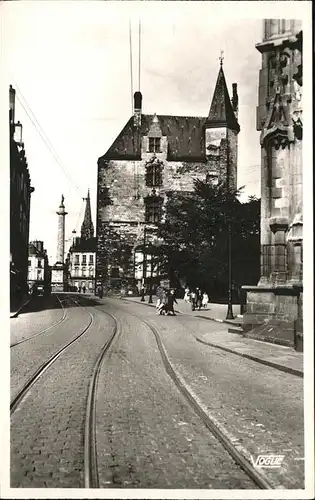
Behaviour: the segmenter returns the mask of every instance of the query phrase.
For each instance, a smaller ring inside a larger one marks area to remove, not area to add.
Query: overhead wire
[[[131,94],[131,111],[133,115],[133,113],[133,71],[132,52],[132,40],[131,25],[131,21],[129,21],[129,43],[130,61],[130,76]]]
[[[31,108],[16,82],[14,80],[14,84],[18,92],[17,94],[17,98],[22,107],[33,125],[43,141],[49,151],[52,155],[55,161],[61,169],[68,180],[76,189],[81,195],[81,190],[73,179],[68,173],[60,158],[51,142],[48,137],[43,128],[40,124],[34,113]]]
[[[141,67],[141,22],[139,19],[139,52],[138,61],[139,65],[138,72],[138,90],[140,93],[140,85]]]

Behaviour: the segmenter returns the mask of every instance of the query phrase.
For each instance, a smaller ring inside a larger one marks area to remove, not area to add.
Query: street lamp
[[[152,270],[153,265],[152,258],[153,260],[152,249],[152,245],[150,245],[151,250],[150,255],[150,277],[149,294],[149,298],[148,303],[153,303],[152,294],[152,282],[153,268]]]
[[[234,319],[232,304],[232,232],[230,216],[230,211],[229,209],[228,218],[228,306],[226,319]],[[230,204],[230,172],[229,151],[229,144],[227,140],[227,187],[228,203]]]
[[[143,283],[141,291],[141,302],[144,302],[145,300],[145,288],[146,270],[146,252],[145,248],[146,244],[146,226],[144,226],[143,241],[143,262],[142,275]]]

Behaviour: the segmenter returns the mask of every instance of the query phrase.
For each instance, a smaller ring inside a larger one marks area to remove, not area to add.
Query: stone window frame
[[[89,257],[89,265],[93,265],[94,263],[94,258],[93,254],[90,254]]]
[[[158,160],[154,158],[152,159],[146,163],[145,168],[145,178],[146,186],[151,187],[158,187],[162,186],[163,182],[162,173],[163,167],[163,163]]]
[[[161,138],[159,137],[149,137],[148,140],[148,152],[156,153],[160,153],[161,151]]]
[[[83,254],[82,257],[82,265],[87,265],[87,258],[86,254]]]
[[[161,196],[152,195],[145,198],[144,197],[145,209],[145,222],[148,223],[157,223],[161,222],[162,217],[162,213],[163,199]]]
[[[75,265],[79,265],[80,263],[79,258],[79,254],[75,254],[74,263]]]

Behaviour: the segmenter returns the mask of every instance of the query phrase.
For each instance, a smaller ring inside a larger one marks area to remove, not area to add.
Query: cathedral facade
[[[232,84],[232,100],[230,98],[221,61],[215,89],[208,116],[202,117],[154,115],[142,114],[142,93],[136,92],[134,96],[134,112],[110,148],[98,161],[97,234],[97,249],[96,280],[107,287],[122,286],[136,281],[143,282],[150,272],[150,254],[142,255],[147,244],[154,244],[157,223],[163,222],[165,215],[164,209],[168,198],[175,192],[193,192],[195,179],[215,182],[228,178],[231,188],[236,187],[237,179],[237,140],[240,129],[237,118],[238,110],[237,84]]]
[[[303,289],[302,267],[303,257],[303,187],[302,154],[303,109],[302,52],[302,37],[301,22],[296,20],[269,19],[264,21],[264,40],[255,46],[262,55],[262,65],[259,82],[259,101],[257,111],[257,128],[261,133],[260,139],[261,149],[261,277],[257,287],[244,287],[247,291],[247,312],[244,317],[244,330],[255,332],[260,337],[295,346],[300,350],[302,345],[302,311]]]

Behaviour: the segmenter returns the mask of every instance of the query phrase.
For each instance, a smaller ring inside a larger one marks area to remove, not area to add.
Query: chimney
[[[15,96],[16,92],[14,88],[10,84],[9,91],[9,116],[10,124],[13,125],[14,125],[15,119]]]
[[[134,95],[134,125],[135,127],[139,127],[141,126],[141,122],[142,102],[142,95],[140,91],[136,91]]]
[[[238,111],[238,100],[237,87],[237,83],[233,83],[232,86],[232,101],[233,111],[234,111],[236,115]]]

